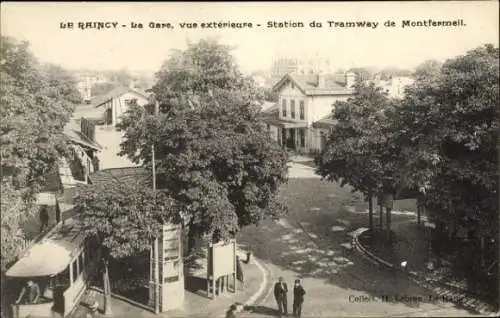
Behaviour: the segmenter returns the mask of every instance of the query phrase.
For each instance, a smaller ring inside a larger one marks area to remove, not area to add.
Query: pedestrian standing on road
[[[295,317],[299,318],[301,317],[302,305],[304,300],[304,296],[306,293],[299,279],[295,280],[294,288],[293,309],[293,313]]]
[[[43,205],[41,208],[39,216],[40,218],[40,232],[41,232],[46,228],[48,227],[49,220],[49,216],[47,208],[47,206]]]
[[[274,294],[278,307],[279,313],[279,317],[282,317],[282,315],[288,316],[287,307],[287,291],[288,293],[287,285],[283,278],[279,276],[279,281],[275,284],[274,289]]]
[[[236,276],[238,281],[240,281],[243,290],[244,284],[244,279],[242,267],[240,258],[238,257],[240,256],[236,256]]]
[[[225,318],[236,318],[236,316],[235,311],[236,313],[237,306],[233,304],[226,313],[226,314]]]

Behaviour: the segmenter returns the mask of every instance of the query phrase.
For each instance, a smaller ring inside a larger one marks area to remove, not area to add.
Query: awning
[[[307,128],[307,122],[296,122],[288,121],[272,118],[265,118],[264,120],[267,124],[277,126],[283,128]]]
[[[77,252],[81,245],[84,238],[76,221],[72,219],[67,219],[64,224],[60,224],[41,241],[30,247],[24,255],[7,271],[6,275],[10,277],[35,277],[55,275],[63,271],[68,266],[74,255],[73,253]]]
[[[71,253],[73,248],[60,245],[59,242],[54,242],[49,240],[49,241],[36,244],[28,250],[28,252],[7,271],[6,275],[12,277],[35,277],[55,275],[65,270],[72,258]]]

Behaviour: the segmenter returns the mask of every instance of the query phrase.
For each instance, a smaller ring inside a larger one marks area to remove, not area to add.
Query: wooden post
[[[233,283],[234,281],[233,288],[233,293],[236,293],[237,289],[237,282],[236,273],[233,273]]]
[[[216,295],[216,280],[214,276],[212,276],[212,290],[213,294],[212,295],[212,299],[215,299]]]
[[[373,231],[373,197],[370,193],[368,197],[369,209],[369,229]]]
[[[155,313],[159,313],[160,309],[159,310],[160,304],[160,294],[159,263],[159,250],[158,248],[159,242],[158,238],[155,238],[154,243],[154,251],[155,269],[154,273],[155,289]]]
[[[485,264],[485,239],[483,235],[479,235],[480,247],[480,267],[481,269],[484,268]]]
[[[390,240],[391,236],[391,209],[392,208],[388,207],[386,209],[386,221],[387,235],[387,239]]]
[[[421,209],[422,209],[420,205],[418,205],[417,208],[417,224],[420,225],[421,223]]]

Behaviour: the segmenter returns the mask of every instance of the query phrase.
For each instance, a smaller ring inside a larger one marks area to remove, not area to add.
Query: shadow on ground
[[[264,315],[274,316],[278,316],[279,313],[278,310],[264,306],[246,306],[244,309],[245,312],[247,312]]]
[[[361,227],[367,227],[368,215],[364,213],[367,206],[360,197],[352,194],[348,188],[340,188],[337,184],[327,183],[317,179],[295,179],[289,181],[280,194],[282,199],[288,204],[289,214],[278,222],[264,221],[259,227],[248,227],[242,230],[239,241],[252,246],[256,257],[285,269],[294,271],[300,277],[322,279],[345,290],[351,294],[353,290],[365,292],[375,297],[402,295],[415,295],[427,297],[434,294],[419,287],[410,281],[405,274],[378,267],[370,263],[355,252],[348,252],[340,244],[350,241],[347,233]],[[391,302],[401,303],[411,308],[418,308],[422,302],[393,300]],[[403,211],[411,208],[411,202],[399,202],[394,210]],[[407,214],[401,213],[393,215],[393,223],[410,218]],[[377,217],[374,223],[378,223]],[[309,235],[302,230],[308,231]]]

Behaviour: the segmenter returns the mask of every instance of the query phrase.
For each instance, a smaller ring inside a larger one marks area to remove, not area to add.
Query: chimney
[[[317,77],[317,83],[318,81],[317,87],[320,88],[325,88],[325,75],[323,74],[318,74]]]
[[[351,72],[347,72],[345,75],[345,83],[347,88],[350,88],[355,84],[356,76],[355,74]]]

